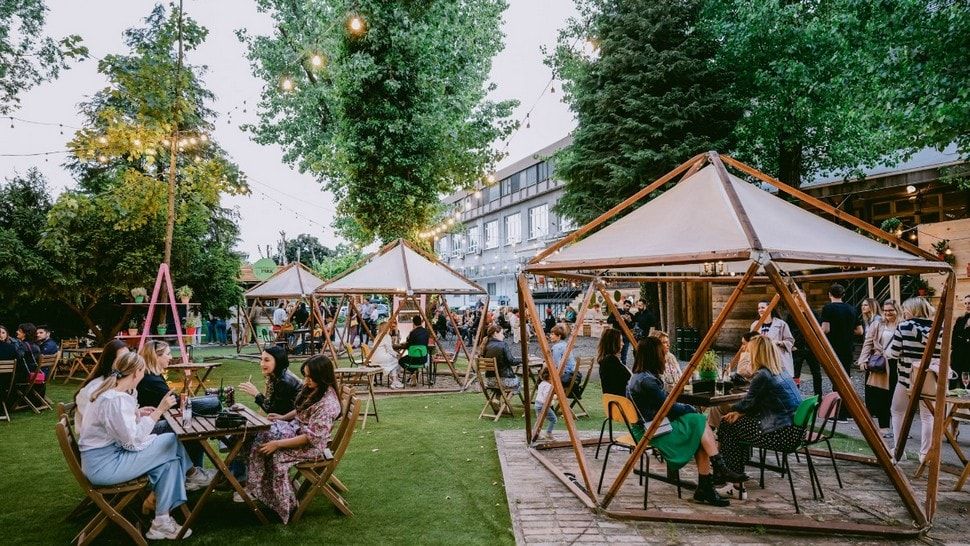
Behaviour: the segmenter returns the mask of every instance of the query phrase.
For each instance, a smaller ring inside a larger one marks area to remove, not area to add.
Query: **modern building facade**
[[[570,143],[572,137],[566,137],[494,173],[495,183],[478,191],[472,190],[457,192],[443,201],[459,213],[459,229],[443,236],[435,242],[435,248],[440,258],[452,267],[487,290],[492,301],[502,305],[517,306],[516,276],[527,261],[553,242],[577,227],[569,219],[555,214],[554,208],[563,193],[563,183],[555,177],[555,162],[551,156]],[[551,306],[557,313],[574,298],[577,290],[569,284],[552,284],[541,278],[536,281],[534,296],[539,307]],[[471,305],[479,298],[450,297],[452,305]]]

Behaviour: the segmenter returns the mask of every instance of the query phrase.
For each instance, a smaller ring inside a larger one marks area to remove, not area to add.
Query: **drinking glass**
[[[965,389],[966,389],[970,388],[970,372],[962,372],[961,375],[961,380],[963,384]]]

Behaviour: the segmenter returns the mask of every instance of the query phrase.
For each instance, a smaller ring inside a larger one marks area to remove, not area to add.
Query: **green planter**
[[[134,298],[134,302],[139,304],[142,303],[143,303],[145,297],[143,296],[135,296]]]
[[[699,372],[700,379],[704,381],[716,381],[718,377],[718,373],[717,370],[704,370]]]
[[[160,335],[166,335],[167,331],[167,326],[165,325],[160,325],[156,327],[157,334]]]

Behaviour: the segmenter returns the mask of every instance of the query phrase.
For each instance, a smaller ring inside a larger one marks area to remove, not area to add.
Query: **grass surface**
[[[356,432],[337,473],[350,490],[346,497],[355,517],[341,517],[321,495],[299,523],[287,527],[278,522],[262,527],[244,505],[232,503],[228,492],[216,492],[210,497],[189,541],[198,544],[396,544],[431,543],[512,544],[514,540],[493,431],[499,429],[522,429],[524,419],[503,417],[498,423],[477,418],[485,400],[477,393],[379,397],[380,423],[369,416],[365,430]],[[18,412],[11,423],[0,423],[0,524],[6,544],[68,544],[86,521],[63,521],[83,495],[65,465],[54,436],[55,412],[37,414]],[[236,385],[252,375],[257,386],[262,384],[257,361],[228,360],[210,375],[210,384]],[[598,431],[602,418],[599,383],[591,380],[583,399],[592,416],[578,420],[579,428]],[[78,384],[61,385],[59,381],[48,388],[51,400],[71,401]],[[99,544],[127,544],[127,537],[111,526],[101,535]],[[860,453],[858,440],[840,439],[837,449]],[[196,356],[234,354],[234,350],[202,349]],[[251,398],[237,390],[237,400],[253,407]],[[191,504],[199,493],[189,493]]]

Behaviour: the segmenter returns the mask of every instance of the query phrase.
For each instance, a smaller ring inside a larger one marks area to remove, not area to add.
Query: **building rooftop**
[[[967,161],[958,152],[956,144],[951,144],[941,151],[934,148],[925,148],[917,152],[906,160],[899,162],[884,162],[870,168],[863,168],[861,171],[866,178],[875,178],[883,176],[897,175],[909,172],[949,166],[959,164]],[[855,178],[849,174],[849,170],[845,169],[837,173],[830,172],[821,174],[814,179],[802,184],[802,189],[815,188],[830,185],[836,185],[845,182],[847,178]]]

